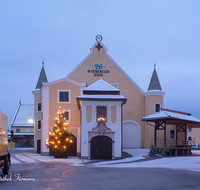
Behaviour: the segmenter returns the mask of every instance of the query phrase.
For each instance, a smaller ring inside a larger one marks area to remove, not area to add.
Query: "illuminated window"
[[[37,129],[41,129],[41,120],[38,120],[37,123]]]
[[[102,107],[98,106],[97,109],[97,121],[102,121],[100,120],[104,121],[107,121],[107,107],[103,106],[105,107]]]
[[[70,123],[70,117],[71,113],[70,115],[71,111],[70,113],[71,110],[58,110],[58,112],[63,111],[65,112],[63,113],[62,114],[64,119],[65,117],[67,122],[68,120]],[[59,114],[57,116],[59,119]]]
[[[66,118],[66,120],[69,120],[69,112],[67,111],[63,113],[63,118]]]
[[[175,130],[174,129],[170,129],[169,132],[169,139],[173,140],[174,138],[175,140]]]
[[[42,109],[41,106],[41,102],[40,101],[37,105],[37,110],[39,113]]]

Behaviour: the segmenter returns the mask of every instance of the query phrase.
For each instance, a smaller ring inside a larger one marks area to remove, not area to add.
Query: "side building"
[[[11,130],[13,131],[13,135],[12,139],[15,143],[15,146],[18,147],[33,147],[34,145],[34,105],[32,104],[22,104],[20,100],[18,107],[11,123]]]

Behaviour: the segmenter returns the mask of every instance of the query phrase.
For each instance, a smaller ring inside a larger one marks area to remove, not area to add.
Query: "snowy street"
[[[119,167],[134,168],[140,167],[147,168],[161,168],[178,169],[182,169],[198,171],[200,172],[200,150],[193,150],[192,152],[192,156],[188,156],[166,157],[161,157],[157,156],[157,159],[148,159],[149,157],[148,155],[149,149],[126,149],[125,151],[133,156],[134,157],[131,157],[119,160],[103,161],[99,161],[80,159],[77,157],[70,157],[67,159],[57,158],[57,159],[52,156],[41,156],[40,154],[36,154],[32,148],[22,149],[18,148],[19,150],[28,150],[28,152],[22,153],[17,154],[17,148],[15,148],[14,147],[15,152],[12,156],[12,164],[26,163],[53,162],[65,163],[70,165],[73,166],[82,166],[105,167],[114,167],[121,168]],[[12,149],[11,152],[13,151]]]
[[[126,150],[126,152],[134,156],[119,160],[104,161],[80,159],[76,157],[70,157],[66,159],[56,159],[51,156],[41,156],[40,154],[36,154],[32,148],[11,148],[10,151],[12,155],[12,164],[8,176],[4,176],[0,173],[0,190],[12,190],[17,188],[24,190],[31,187],[32,190],[44,189],[53,190],[63,189],[72,190],[86,190],[90,189],[101,190],[109,190],[114,189],[118,190],[125,189],[143,190],[166,189],[177,190],[200,189],[200,184],[199,178],[200,176],[200,151],[193,151],[193,156],[171,157],[164,157],[160,158],[159,156],[148,157],[148,149],[134,149]],[[21,179],[30,180],[28,181],[17,181],[17,176]]]

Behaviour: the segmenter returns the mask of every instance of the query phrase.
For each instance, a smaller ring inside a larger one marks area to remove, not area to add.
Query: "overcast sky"
[[[163,90],[166,94],[164,97],[164,108],[173,109],[181,111],[189,112],[193,115],[200,118],[200,82],[199,78],[200,68],[200,0],[161,0],[148,0],[144,1],[124,0],[103,0],[99,1],[91,0],[16,0],[0,0],[0,63],[1,67],[0,72],[0,110],[8,116],[8,124],[10,124],[20,100],[25,104],[33,104],[33,97],[32,91],[35,89],[42,65],[42,59],[44,59],[46,72],[48,81],[53,81],[65,77],[90,53],[90,49],[95,43],[95,36],[100,33],[103,37],[103,44],[108,48],[108,53],[139,86],[145,91],[147,90],[153,70],[155,60],[157,73]]]

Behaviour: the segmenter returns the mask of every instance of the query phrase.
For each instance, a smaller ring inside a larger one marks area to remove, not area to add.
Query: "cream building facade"
[[[65,77],[56,81],[48,82],[43,64],[36,88],[33,92],[34,96],[34,108],[35,124],[34,129],[35,137],[34,144],[35,150],[43,155],[48,155],[49,151],[46,147],[45,143],[48,138],[48,133],[50,129],[54,124],[54,119],[60,105],[68,117],[69,125],[68,129],[77,139],[77,155],[83,157],[91,158],[92,154],[91,144],[96,136],[107,136],[112,142],[112,152],[111,159],[115,159],[122,156],[121,152],[123,148],[148,148],[153,144],[154,134],[153,128],[143,121],[141,121],[144,116],[159,112],[163,105],[163,98],[165,94],[162,90],[155,67],[150,81],[148,90],[144,92],[110,56],[107,52],[107,49],[99,38],[90,50],[90,54],[73,70]],[[97,114],[98,107],[106,107],[106,121],[98,121]],[[94,98],[98,96],[118,96],[125,98],[114,101],[107,97],[106,101],[100,98]],[[103,127],[107,134],[96,133]],[[107,90],[101,88],[100,83],[103,83]],[[170,138],[170,130],[167,134],[169,140],[175,140]],[[91,89],[90,95],[86,93],[88,88]],[[97,144],[100,139],[96,138]],[[82,99],[84,95],[88,98]],[[113,90],[115,93],[111,94]]]

